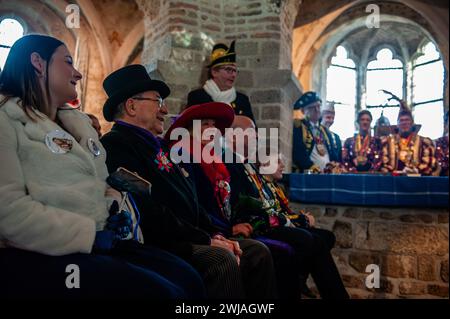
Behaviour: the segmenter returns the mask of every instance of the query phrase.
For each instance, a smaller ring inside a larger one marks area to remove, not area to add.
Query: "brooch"
[[[158,169],[167,171],[168,173],[173,166],[173,162],[172,164],[167,157],[165,152],[161,151],[163,150],[161,148],[159,152],[156,156],[155,163],[158,164]]]

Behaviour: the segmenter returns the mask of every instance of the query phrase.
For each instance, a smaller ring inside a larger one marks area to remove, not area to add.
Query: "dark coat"
[[[175,163],[169,172],[160,169],[155,161],[158,147],[153,140],[146,139],[135,129],[119,124],[115,124],[110,132],[102,137],[101,141],[107,152],[107,158],[106,162],[109,172],[113,172],[119,167],[123,167],[139,175],[152,183],[151,196],[142,197],[134,196],[141,215],[141,225],[146,243],[154,244],[170,251],[184,258],[189,258],[192,252],[192,244],[210,245],[210,236],[217,231],[203,208],[199,205],[194,185],[185,177],[179,167]],[[169,156],[166,146],[162,144],[162,149]]]
[[[202,206],[209,215],[211,220],[221,233],[228,237],[232,235],[232,222],[223,215],[214,195],[214,189],[210,181],[198,163],[183,163],[179,165],[188,172],[189,176],[188,178],[196,185],[199,201]]]
[[[254,117],[249,99],[246,95],[239,92],[235,92],[237,93],[236,100],[231,103],[236,115],[243,115],[248,117],[252,119],[255,124],[256,124]],[[190,106],[209,102],[213,102],[212,97],[202,88],[192,91],[188,95],[188,99],[186,108],[190,107]]]
[[[189,179],[196,185],[199,201],[202,207],[204,207],[213,222],[220,230],[220,232],[227,236],[232,236],[232,226],[243,221],[235,218],[237,218],[234,209],[238,202],[240,194],[259,198],[259,194],[257,190],[248,179],[243,164],[235,162],[231,163],[227,163],[225,164],[230,175],[230,184],[231,188],[230,203],[232,210],[232,215],[230,219],[227,219],[223,214],[214,195],[214,190],[213,186],[203,170],[200,164],[196,163],[185,163],[179,164],[189,173]]]
[[[342,162],[342,143],[340,138],[338,134],[335,133],[330,131],[331,141],[331,146],[334,153],[336,157],[335,161],[340,162]]]

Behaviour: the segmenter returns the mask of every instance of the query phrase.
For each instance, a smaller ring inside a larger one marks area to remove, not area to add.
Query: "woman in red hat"
[[[242,163],[224,163],[224,149],[218,136],[223,136],[226,129],[232,126],[234,113],[231,107],[223,103],[206,103],[190,107],[181,114],[169,129],[165,135],[166,140],[170,141],[172,145],[171,154],[183,157],[183,152],[189,152],[188,161],[183,161],[180,165],[195,185],[197,190],[199,201],[206,210],[214,223],[226,237],[237,238],[241,247],[256,240],[266,245],[272,253],[278,284],[279,296],[284,299],[297,298],[299,293],[298,284],[294,279],[298,268],[294,260],[294,252],[291,246],[287,243],[262,236],[255,224],[265,224],[266,211],[262,210],[251,212],[247,210],[243,219],[237,206],[239,201],[239,195],[232,191],[236,185],[232,186],[232,175],[242,167]],[[189,140],[173,140],[176,136],[175,132],[176,128],[186,128],[190,134]],[[248,280],[249,274],[244,274],[243,278]],[[254,203],[259,204],[259,200],[255,199]],[[235,159],[235,153],[231,158]]]

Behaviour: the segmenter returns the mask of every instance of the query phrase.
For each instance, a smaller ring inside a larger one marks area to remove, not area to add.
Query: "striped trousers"
[[[249,239],[237,239],[243,252],[240,264],[238,266],[235,256],[229,251],[223,248],[203,245],[193,245],[193,253],[191,261],[192,266],[199,272],[203,279],[207,292],[208,297],[214,299],[232,299],[253,298],[264,299],[277,297],[275,275],[272,257],[268,248],[263,244],[255,240]]]

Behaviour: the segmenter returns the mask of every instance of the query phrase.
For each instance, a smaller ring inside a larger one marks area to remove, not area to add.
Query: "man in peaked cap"
[[[337,154],[337,161],[340,162],[342,161],[342,143],[340,139],[339,135],[331,131],[330,127],[333,125],[335,117],[335,111],[334,102],[330,102],[332,103],[325,103],[322,108],[321,111],[321,124],[330,130],[330,135],[331,133],[333,151]]]
[[[205,83],[202,88],[190,92],[188,95],[187,107],[194,105],[210,102],[221,102],[226,103],[232,106],[236,115],[244,115],[255,121],[250,102],[248,96],[240,92],[237,92],[234,86],[238,72],[236,61],[235,44],[234,40],[229,47],[222,43],[214,44],[210,58],[210,63],[208,66],[208,79]]]
[[[340,160],[332,144],[332,137],[330,131],[324,126],[319,123],[320,115],[321,100],[317,93],[312,91],[304,93],[294,104],[294,110],[302,109],[305,115],[305,119],[298,119],[294,120],[293,138],[293,171],[303,172],[306,170],[310,170],[314,172],[321,172],[329,162]]]

